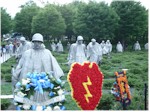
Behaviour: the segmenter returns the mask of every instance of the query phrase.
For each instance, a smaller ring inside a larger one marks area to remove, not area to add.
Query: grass
[[[114,72],[117,71],[121,71],[122,68],[130,69],[127,72],[127,76],[129,85],[132,89],[133,87],[133,92],[131,94],[132,98],[131,105],[130,105],[126,108],[129,110],[144,110],[144,93],[143,95],[144,89],[144,85],[145,83],[148,84],[148,52],[144,50],[142,51],[126,51],[122,53],[111,53],[111,57],[113,58],[107,59],[107,56],[103,56],[102,64],[99,66],[104,75],[103,88],[103,89],[110,90],[111,90],[114,80],[115,82],[115,77]],[[109,93],[104,93],[106,94],[103,94],[99,104],[96,110],[122,110],[122,107],[120,103],[115,101],[115,99],[113,95]],[[66,75],[61,78],[63,80],[67,80],[67,75],[69,71],[69,67],[63,63],[66,63],[67,61],[68,51],[64,51],[63,53],[59,53],[53,52],[52,53],[55,57],[59,63],[65,74]],[[2,76],[3,78],[8,77],[9,73],[10,75],[11,65],[16,63],[13,57],[12,59],[8,60],[8,62],[2,64]],[[64,105],[66,106],[67,110],[81,110],[76,104],[74,100],[72,99],[70,95],[66,95],[66,101]],[[9,85],[8,87],[2,86],[3,90],[2,88],[3,95],[4,94],[10,93],[11,86]],[[70,91],[70,88],[68,82],[66,82],[64,86],[66,91]],[[8,89],[9,87],[9,91]]]

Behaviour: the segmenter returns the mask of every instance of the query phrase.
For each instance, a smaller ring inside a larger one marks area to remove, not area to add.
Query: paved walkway
[[[0,99],[12,99],[13,97],[13,95],[0,95]]]

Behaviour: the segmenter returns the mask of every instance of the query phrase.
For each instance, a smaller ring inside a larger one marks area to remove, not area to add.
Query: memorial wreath
[[[42,72],[44,73],[29,73],[27,74],[27,78],[21,80],[21,82],[17,82],[15,86],[14,95],[14,104],[16,105],[16,109],[19,110],[64,110],[67,108],[63,105],[65,101],[65,97],[63,87],[64,83],[62,80],[54,78],[52,74],[52,72],[48,73]],[[43,95],[46,91],[48,94],[48,100],[42,102],[34,101],[32,98],[37,91],[40,95]]]
[[[102,87],[103,75],[101,71],[99,69],[97,64],[95,63],[86,62],[82,65],[78,63],[74,63],[72,66],[70,71],[68,75],[68,79],[71,89],[71,95],[72,97],[76,102],[79,107],[84,110],[94,110],[100,101],[100,99],[102,95]]]
[[[115,72],[116,80],[113,84],[113,89],[112,87],[111,93],[115,96],[116,100],[116,101],[120,101],[123,106],[123,107],[127,107],[127,105],[130,105],[131,101],[131,100],[130,85],[129,87],[127,78],[126,74],[126,71],[121,71],[123,72]]]

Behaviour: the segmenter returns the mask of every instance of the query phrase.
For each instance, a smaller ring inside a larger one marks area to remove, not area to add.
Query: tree
[[[12,29],[12,22],[11,17],[6,11],[6,9],[2,8],[1,9],[1,33],[2,35],[5,34],[9,33]]]
[[[33,18],[32,25],[32,33],[38,32],[41,33],[47,37],[49,36],[56,37],[59,39],[60,36],[64,35],[66,27],[64,20],[62,17],[60,12],[58,12],[56,8],[52,5],[48,5],[46,6]]]
[[[21,12],[17,13],[14,20],[15,21],[15,25],[14,29],[16,32],[20,32],[21,33],[25,36],[29,37],[31,41],[31,34],[32,36],[31,30],[31,26],[32,20],[35,15],[37,15],[37,14],[40,9],[34,2],[30,1],[31,2],[28,2],[24,5],[21,6],[22,10],[21,8]]]
[[[74,34],[73,24],[76,13],[76,11],[73,7],[72,9],[72,6],[68,4],[69,5],[64,5],[57,8],[59,12],[60,10],[61,14],[65,21],[66,27],[65,34],[68,38],[70,42],[71,40],[71,38]]]
[[[116,40],[119,40],[123,42],[123,45],[126,42],[130,43],[128,44],[133,44],[135,41],[143,38],[143,36],[146,36],[147,39],[146,32],[147,34],[148,28],[148,11],[139,3],[141,2],[130,1],[126,1],[122,2],[118,1],[115,1],[111,3],[111,6],[116,12],[119,16],[120,18],[119,22],[119,26],[117,30],[116,31]]]
[[[115,11],[106,4],[103,2],[98,3],[94,2],[90,2],[86,5],[83,5],[78,12],[78,15],[75,21],[75,29],[76,33],[84,36],[90,38],[88,39],[95,38],[99,41],[103,39],[113,39],[114,35],[114,32],[118,25],[118,22],[119,18]]]
[[[76,27],[76,23],[78,16],[79,10],[83,9],[81,8],[83,7],[88,4],[85,4],[87,3],[80,1],[76,0],[74,1],[69,4],[68,3],[69,7],[71,7],[74,11],[73,24],[72,22],[73,26],[74,37],[78,37],[76,36],[80,35],[82,34],[77,33],[76,29],[75,25]]]

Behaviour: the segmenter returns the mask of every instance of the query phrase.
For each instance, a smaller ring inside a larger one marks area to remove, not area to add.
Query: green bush
[[[111,108],[114,104],[115,99],[113,95],[111,94],[103,94],[99,104],[98,103],[97,110],[111,110]]]
[[[68,74],[69,70],[69,66],[67,65],[61,65],[61,67],[63,71],[63,72]]]
[[[66,98],[66,100],[64,104],[64,105],[66,108],[66,110],[81,110],[77,105],[75,102],[75,99],[74,101],[70,95],[68,95],[64,98]]]
[[[6,68],[2,67],[1,72],[1,77],[2,79],[5,78],[5,77],[8,73],[10,76],[11,72],[11,68],[7,67],[9,68]]]
[[[148,66],[145,67],[144,66],[142,71],[144,72],[148,72]]]
[[[9,99],[1,99],[1,108],[2,110],[6,110],[11,103]]]
[[[135,90],[135,91],[131,98],[131,103],[128,107],[128,110],[144,110],[144,95],[142,91],[139,91]]]
[[[140,78],[139,77],[138,74],[134,74],[129,72],[126,74],[127,78],[136,79]]]
[[[102,60],[101,66],[106,65],[113,66],[113,65],[109,59],[106,59],[108,58],[104,56]]]
[[[143,71],[139,68],[131,68],[130,71],[131,73],[136,74],[142,74]]]
[[[114,81],[115,83],[115,78],[113,79],[109,79],[111,80],[107,79],[109,80],[104,79],[103,84],[103,90],[105,88],[106,89],[110,89],[111,91],[111,86],[112,88]]]
[[[5,81],[7,82],[11,82],[11,75],[10,74],[6,74],[5,77]]]
[[[111,90],[112,87],[114,82],[115,82],[115,77],[114,72],[117,71],[121,71],[121,67],[129,69],[127,72],[127,76],[129,85],[132,89],[132,95],[131,93],[132,98],[131,103],[132,104],[127,107],[128,110],[144,110],[144,104],[143,95],[140,93],[144,92],[144,83],[147,83],[148,85],[148,52],[146,51],[141,51],[137,52],[131,51],[133,52],[126,51],[122,53],[113,53],[111,54],[112,58],[110,59],[106,58],[108,57],[104,55],[103,58],[102,63],[100,66],[100,68],[103,74],[104,74],[103,87],[102,89],[104,90]],[[101,100],[97,108],[97,110],[122,110],[122,106],[121,106],[120,102],[115,101],[115,97],[111,94],[107,94],[109,93],[106,91],[107,92],[103,92]],[[67,62],[68,51],[65,51],[61,54],[54,52],[51,53],[54,55],[65,74],[61,79],[66,81],[64,88],[67,91],[71,91],[70,86],[67,81],[67,76],[69,71],[69,67],[66,65],[60,64]],[[14,65],[16,62],[14,58],[14,57],[2,64],[1,68],[2,72],[1,77],[7,79],[5,80],[10,79],[11,74],[10,73],[11,69],[11,65]],[[76,104],[74,100],[72,99],[70,95],[67,95],[66,97],[66,101],[64,105],[66,106],[67,110],[81,110]],[[12,94],[12,87],[11,83],[6,84],[1,86],[2,94],[4,95],[8,95]],[[10,103],[6,100],[2,101],[4,102],[3,108],[7,109],[5,106]],[[8,104],[5,105],[5,101]]]
[[[108,72],[104,70],[102,70],[103,76],[104,74],[104,79],[110,78],[114,78],[115,76],[113,72]]]
[[[108,70],[112,67],[108,65],[103,65],[102,64],[101,69],[106,70]]]
[[[4,77],[4,74],[2,72],[1,74],[1,79],[5,78]]]
[[[2,67],[1,70],[2,73],[6,74],[7,73],[11,73],[11,67],[4,67],[6,68]]]
[[[147,81],[148,77],[148,72],[145,72],[140,75],[143,77],[141,77],[145,83],[145,81],[149,82]]]
[[[15,57],[13,57],[9,59],[7,60],[9,61],[2,63],[1,68],[1,78],[5,78],[6,74],[11,74],[11,70],[12,68],[10,67],[16,63]]]
[[[71,91],[71,90],[70,86],[68,82],[67,81],[64,85],[66,91]]]
[[[137,88],[141,88],[145,85],[143,85],[143,81],[138,78],[139,79],[134,79],[129,77],[128,79],[128,83],[130,87],[133,87],[139,89]]]
[[[131,65],[135,66],[139,66],[140,64],[140,62],[131,62]]]
[[[136,59],[140,61],[145,59],[143,58],[145,57],[136,57]]]
[[[114,63],[121,63],[121,60],[117,59],[112,59],[111,62]]]
[[[4,95],[11,95],[12,93],[12,87],[11,83],[8,83],[1,85],[1,94]]]

